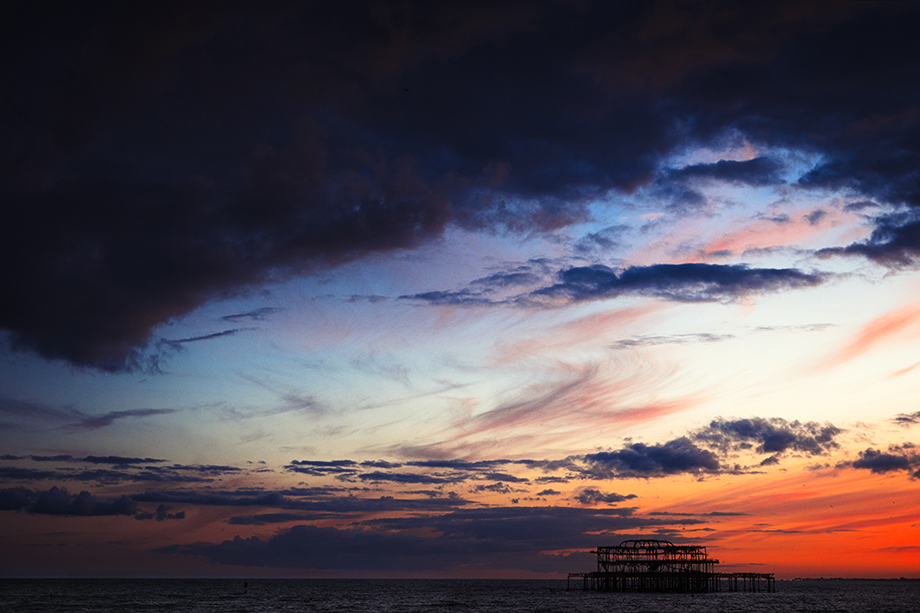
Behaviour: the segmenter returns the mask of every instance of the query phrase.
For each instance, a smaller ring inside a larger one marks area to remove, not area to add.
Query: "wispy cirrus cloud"
[[[857,358],[871,351],[878,345],[903,339],[906,332],[920,320],[920,306],[910,305],[892,310],[876,318],[864,325],[846,346],[834,352],[821,366],[826,368],[839,365]],[[917,330],[914,335],[920,334]]]
[[[113,411],[94,415],[73,407],[57,407],[39,403],[7,398],[0,398],[0,416],[5,416],[10,419],[12,424],[27,424],[31,427],[43,427],[91,430],[105,428],[120,420],[137,419],[177,413],[180,409],[164,408],[144,408]]]
[[[593,429],[603,425],[644,423],[665,416],[687,410],[700,402],[699,398],[657,398],[653,391],[672,375],[673,371],[654,364],[636,363],[635,367],[612,372],[603,364],[572,365],[564,370],[561,377],[556,372],[557,381],[535,383],[520,390],[493,408],[474,415],[458,417],[443,434],[443,439],[427,444],[427,452],[434,457],[453,457],[479,453],[478,446],[489,440],[490,435],[500,431],[506,443],[514,436],[518,444],[548,444],[583,437],[586,429]]]
[[[142,418],[147,417],[176,413],[177,409],[164,409],[144,408],[142,409],[133,409],[118,411],[112,411],[101,415],[93,416],[87,416],[75,423],[70,424],[66,427],[77,429],[101,429],[109,426],[117,420]]]

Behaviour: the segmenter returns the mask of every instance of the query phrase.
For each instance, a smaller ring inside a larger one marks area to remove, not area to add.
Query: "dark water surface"
[[[232,612],[407,612],[436,613],[452,611],[469,612],[597,613],[710,612],[874,612],[895,613],[920,611],[920,581],[875,581],[865,580],[777,582],[776,593],[648,594],[586,593],[577,588],[567,592],[565,581],[445,580],[250,580],[246,591],[242,580],[40,580],[0,579],[0,609],[3,613],[38,612],[153,612],[157,611]]]

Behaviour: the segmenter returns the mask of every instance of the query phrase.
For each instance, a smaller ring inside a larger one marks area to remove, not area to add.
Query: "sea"
[[[145,612],[309,612],[362,613],[401,612],[438,613],[442,612],[623,613],[690,613],[741,612],[762,613],[812,612],[895,613],[920,612],[920,580],[813,580],[777,581],[774,593],[647,594],[643,593],[605,593],[568,589],[565,580],[488,580],[254,579],[249,581],[221,579],[0,579],[0,609],[3,613],[106,612],[134,613]]]

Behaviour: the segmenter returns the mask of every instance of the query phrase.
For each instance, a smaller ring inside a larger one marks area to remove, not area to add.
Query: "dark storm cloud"
[[[186,344],[196,342],[211,340],[224,337],[233,336],[243,331],[251,330],[251,328],[239,328],[235,329],[230,329],[219,332],[199,336],[180,339],[160,339],[157,343],[157,347],[162,351],[181,351]]]
[[[97,464],[123,465],[144,464],[151,464],[162,463],[166,461],[162,459],[113,456],[87,456],[80,461]]]
[[[73,456],[64,454],[63,455],[47,456],[41,456],[33,455],[29,458],[34,462],[69,462],[77,460]]]
[[[606,253],[612,250],[618,243],[621,236],[632,228],[625,225],[617,225],[605,228],[597,232],[587,234],[578,241],[574,246],[576,252],[583,254],[595,253],[596,252]]]
[[[574,500],[585,505],[594,505],[602,503],[613,504],[638,497],[634,494],[623,495],[615,493],[605,493],[595,488],[585,488],[574,496]]]
[[[481,478],[495,481],[515,483],[528,483],[530,479],[519,477],[506,473],[489,472],[483,474]]]
[[[236,474],[242,472],[241,468],[224,465],[187,465],[175,464],[165,469],[175,471],[191,471],[213,475],[232,474]],[[160,467],[148,467],[148,470],[153,470]]]
[[[368,467],[388,469],[400,468],[402,465],[401,463],[397,463],[381,460],[374,460],[372,461],[365,461],[361,462],[361,467]]]
[[[916,109],[920,78],[917,5],[910,3],[706,3],[675,6],[635,1],[612,3],[465,2],[461,7],[431,2],[202,5],[61,5],[50,11],[34,3],[17,3],[0,19],[4,95],[0,101],[0,193],[5,209],[0,238],[0,286],[16,289],[0,305],[0,324],[10,348],[109,372],[158,367],[152,329],[211,300],[383,251],[410,248],[439,235],[451,222],[473,230],[539,232],[587,219],[589,201],[611,191],[656,185],[673,189],[672,207],[699,207],[699,195],[675,185],[693,176],[756,184],[777,180],[774,157],[659,171],[669,155],[696,146],[721,147],[741,137],[758,146],[804,152],[821,162],[798,181],[800,188],[843,190],[884,206],[920,204],[920,123]],[[915,252],[917,231],[902,224],[886,229],[891,238],[852,251],[884,262]],[[798,284],[789,274],[772,289]]]
[[[259,492],[249,495],[245,494],[239,495],[232,492],[215,493],[211,492],[198,492],[186,490],[172,490],[168,491],[148,491],[142,494],[135,494],[131,497],[138,502],[153,502],[198,505],[225,506],[281,506],[288,503],[289,499],[277,492]]]
[[[153,512],[146,512],[139,509],[135,500],[128,496],[123,496],[108,502],[98,501],[91,492],[83,491],[72,496],[66,488],[53,487],[46,491],[34,491],[23,488],[0,489],[0,510],[25,510],[32,514],[75,516],[92,516],[133,515],[135,520],[154,520],[159,521],[185,519],[184,511],[172,513],[172,506],[162,504]]]
[[[685,263],[630,267],[620,271],[601,265],[568,268],[557,273],[558,282],[512,298],[493,300],[486,293],[470,287],[456,291],[435,291],[400,297],[406,299],[422,301],[433,305],[474,306],[498,303],[538,304],[560,300],[574,302],[615,298],[624,295],[643,295],[683,302],[702,302],[734,300],[748,295],[816,286],[824,282],[827,276],[819,273],[806,273],[796,269],[778,269],[752,268],[742,265],[723,265],[699,263]]]
[[[393,518],[366,522],[351,530],[299,525],[265,540],[255,537],[244,539],[238,536],[220,543],[199,543],[161,548],[160,553],[203,557],[212,563],[286,568],[372,570],[383,568],[405,571],[462,570],[471,566],[481,569],[497,568],[546,572],[562,572],[588,570],[594,565],[594,557],[588,553],[554,555],[545,552],[595,547],[599,541],[622,540],[624,531],[667,530],[675,524],[703,524],[704,520],[632,517],[632,509],[583,509],[552,507],[501,507],[497,508],[460,510],[438,516]],[[439,538],[421,537],[419,533],[439,533]]]
[[[436,485],[461,482],[472,479],[517,483],[527,483],[528,479],[504,472],[497,472],[497,468],[518,465],[530,465],[531,460],[494,460],[472,461],[453,459],[444,460],[422,460],[397,463],[382,461],[365,461],[359,463],[353,460],[315,461],[310,460],[294,461],[286,466],[286,470],[319,476],[331,475],[344,480],[354,479],[370,482],[385,482],[407,484],[431,484]],[[402,470],[407,467],[418,468],[436,472],[409,472]]]
[[[320,519],[339,517],[339,514],[319,513],[314,514],[296,513],[268,513],[246,516],[234,516],[227,520],[227,523],[233,525],[263,525],[277,523],[285,523],[295,521],[308,521]]]
[[[882,473],[900,470],[908,470],[911,466],[911,462],[909,458],[901,454],[889,453],[885,453],[872,448],[869,448],[864,451],[859,452],[860,458],[852,463],[853,468],[868,469],[875,473]]]
[[[165,459],[118,456],[98,456],[74,457],[65,453],[53,456],[27,456],[30,461],[44,463],[56,463],[60,466],[46,470],[18,467],[0,467],[0,479],[23,481],[46,481],[50,480],[92,482],[99,484],[112,484],[130,482],[183,483],[198,483],[211,482],[225,475],[233,475],[241,473],[242,469],[233,466],[213,465],[184,465],[180,464],[164,465]],[[112,468],[76,469],[59,464],[77,464],[108,465]],[[10,459],[27,459],[14,456]]]
[[[693,439],[726,452],[753,448],[757,453],[778,454],[796,452],[811,456],[828,454],[840,446],[834,439],[843,431],[832,424],[825,423],[790,421],[780,418],[753,418],[726,420],[722,418],[715,419],[705,428],[694,432]]]
[[[9,488],[0,489],[0,510],[18,510],[28,506],[33,498],[33,491],[19,487]]]
[[[134,519],[139,520],[153,520],[160,521],[185,519],[185,512],[181,511],[173,513],[169,512],[174,508],[171,505],[162,504],[153,512],[140,512],[135,515]]]
[[[224,319],[222,320],[235,322],[240,320],[263,321],[269,316],[280,310],[278,307],[262,307],[247,312],[228,315],[221,318]]]
[[[332,474],[337,475],[352,475],[358,472],[358,463],[351,460],[321,461],[302,460],[294,460],[283,468],[288,471],[307,474],[315,476],[323,476]]]
[[[433,291],[410,295],[406,295],[400,296],[400,299],[421,301],[436,306],[485,306],[495,303],[482,292],[474,291],[466,289],[456,291]]]
[[[586,455],[587,473],[598,478],[629,478],[640,477],[651,478],[682,473],[698,474],[719,472],[722,468],[718,457],[712,451],[698,447],[693,441],[686,437],[681,437],[664,443],[649,445],[642,443],[627,444],[618,450],[594,453]]]
[[[356,303],[365,302],[375,304],[387,301],[389,298],[385,296],[377,295],[359,295],[355,294],[348,298],[347,302],[352,303]]]
[[[488,492],[502,494],[509,494],[518,491],[524,491],[522,490],[515,490],[506,484],[504,483],[496,482],[489,484],[482,484],[473,486],[470,491],[474,493],[479,493]],[[511,501],[515,503],[515,500]]]
[[[804,216],[804,218],[810,225],[815,226],[819,225],[822,220],[827,216],[827,211],[820,209],[816,209]]]
[[[361,474],[358,478],[364,481],[403,483],[419,483],[434,484],[457,483],[470,479],[487,480],[511,483],[528,483],[528,479],[520,477],[504,472],[495,472],[494,467],[521,464],[523,461],[495,460],[475,461],[455,460],[430,460],[405,462],[404,466],[433,469],[444,469],[450,472],[422,473],[413,473],[394,471],[376,471]],[[396,464],[390,468],[400,468],[404,465]],[[372,464],[364,462],[362,466]]]
[[[873,221],[875,228],[867,240],[840,248],[828,248],[817,251],[818,255],[825,257],[836,255],[855,255],[865,257],[879,264],[894,267],[908,266],[914,264],[920,252],[920,212],[913,211],[894,213],[875,217]]]
[[[773,185],[782,183],[781,172],[783,168],[782,163],[775,159],[767,157],[759,157],[746,161],[736,161],[722,160],[716,163],[691,165],[668,172],[667,179],[674,181],[679,181],[693,179],[710,179],[735,184],[744,184],[756,186]]]
[[[62,474],[60,472],[51,470],[38,470],[26,468],[12,467],[2,467],[0,470],[0,479],[7,480],[15,480],[19,481],[34,480],[45,480],[61,478]]]
[[[27,508],[30,512],[38,514],[86,516],[101,515],[135,515],[138,511],[137,503],[128,496],[123,496],[111,502],[99,502],[90,492],[82,491],[78,494],[72,495],[64,488],[54,486],[50,490],[36,493],[35,501]]]
[[[514,272],[501,272],[472,281],[470,285],[477,286],[482,286],[491,289],[534,285],[540,281],[541,277],[531,272],[525,272],[518,271]]]
[[[845,206],[843,210],[850,211],[861,211],[870,208],[879,208],[879,204],[870,200],[862,200],[850,203]]]
[[[475,472],[492,470],[497,467],[504,465],[518,463],[524,463],[520,461],[513,461],[500,459],[495,460],[472,461],[453,459],[447,460],[427,460],[406,462],[406,465],[410,466],[430,468],[439,468]]]
[[[282,492],[202,492],[191,490],[149,491],[142,494],[135,494],[130,497],[137,502],[165,503],[172,504],[240,507],[266,507],[311,513],[311,518],[317,518],[317,514],[324,516],[356,515],[364,513],[395,511],[414,511],[437,512],[464,506],[470,502],[455,494],[449,494],[439,497],[415,498],[396,498],[392,496],[383,496],[375,498],[361,498],[354,496],[329,495],[331,492],[307,493],[290,490]],[[251,523],[261,521],[257,516],[240,516],[236,523]]]
[[[761,217],[761,218],[774,223],[778,225],[785,225],[791,223],[791,219],[788,214],[783,213],[778,215],[772,216],[765,216]]]
[[[70,470],[39,470],[15,467],[0,468],[0,479],[23,481],[37,480],[46,481],[50,480],[67,481],[94,482],[100,484],[111,484],[125,482],[195,483],[213,481],[213,478],[200,476],[182,474],[174,471],[150,469],[137,472],[118,470],[107,470],[103,469],[76,471]]]
[[[909,427],[920,423],[920,411],[916,411],[916,412],[908,414],[901,413],[890,420],[895,423],[905,427]]]
[[[362,474],[359,478],[364,481],[381,482],[406,483],[433,484],[453,483],[459,481],[465,480],[465,476],[455,478],[413,473],[387,473],[379,471]]]
[[[76,458],[70,455],[62,454],[64,455],[46,456],[41,456],[33,455],[28,457],[34,462],[80,462],[94,464],[125,465],[148,464],[153,464],[167,462],[163,459],[116,456],[88,456],[81,458]]]
[[[879,474],[904,470],[907,471],[920,469],[920,455],[917,451],[917,446],[911,443],[906,443],[899,445],[889,445],[887,452],[871,448],[859,452],[859,458],[851,463],[843,463],[837,466],[851,466],[857,469],[864,469]],[[920,470],[916,470],[912,476],[914,478],[920,478]]]
[[[577,267],[559,272],[559,283],[533,292],[531,296],[538,299],[543,297],[579,301],[613,298],[625,294],[640,294],[687,302],[729,300],[752,294],[820,285],[824,280],[824,275],[804,273],[796,269],[754,269],[741,265],[722,265],[695,263],[628,267],[619,273],[605,266]]]

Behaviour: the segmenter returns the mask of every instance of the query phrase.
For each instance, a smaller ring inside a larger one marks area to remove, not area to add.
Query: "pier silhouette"
[[[705,546],[676,545],[668,541],[658,540],[626,540],[615,546],[602,546],[591,552],[597,555],[597,571],[584,573],[568,573],[568,586],[571,590],[572,581],[580,579],[584,590],[623,592],[681,592],[696,593],[728,591],[733,592],[775,592],[775,581],[773,573],[726,573],[716,572],[715,567],[720,561],[709,557]]]

